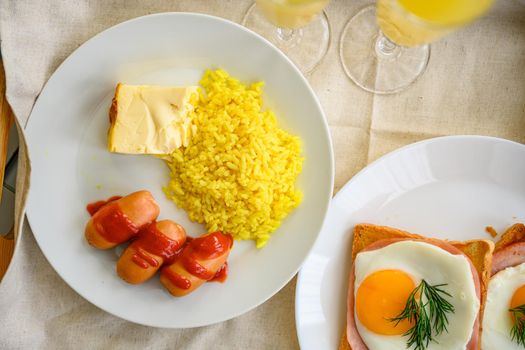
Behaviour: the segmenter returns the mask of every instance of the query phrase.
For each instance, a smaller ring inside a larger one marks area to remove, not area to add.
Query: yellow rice
[[[200,83],[206,92],[202,92],[192,117],[197,130],[188,147],[176,150],[167,161],[171,174],[171,180],[164,190],[167,196],[187,212],[191,220],[205,224],[208,231],[221,230],[232,234],[236,240],[254,239],[258,248],[264,246],[273,232],[290,212],[299,205],[302,195],[295,185],[296,179],[302,169],[301,147],[299,138],[288,133],[278,127],[274,112],[262,109],[262,81],[248,86],[231,77],[224,70],[206,71]]]

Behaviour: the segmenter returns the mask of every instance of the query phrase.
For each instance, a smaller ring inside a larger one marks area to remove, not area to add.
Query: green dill
[[[509,309],[509,313],[510,311],[514,322],[514,324],[510,331],[512,340],[516,342],[521,346],[525,347],[525,305],[521,305],[514,308]]]
[[[434,341],[434,337],[439,335],[444,332],[448,332],[447,326],[448,322],[447,313],[454,313],[454,306],[445,297],[452,297],[449,293],[442,289],[447,284],[430,285],[424,280],[412,291],[408,298],[404,310],[397,316],[389,320],[396,323],[396,327],[402,320],[408,320],[413,326],[403,335],[409,337],[407,341],[407,350],[414,346],[414,350],[423,350],[427,348],[430,341]]]

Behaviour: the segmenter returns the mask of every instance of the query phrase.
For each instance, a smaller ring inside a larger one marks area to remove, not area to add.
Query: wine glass
[[[330,40],[330,26],[325,12],[323,10],[330,0],[257,0],[248,10],[242,21],[242,25],[258,33],[270,41],[289,57],[299,68],[304,73],[309,73],[317,66],[328,51]]]
[[[430,48],[428,44],[465,25],[486,12],[490,7],[494,0],[378,0],[376,5],[365,7],[351,18],[344,28],[340,43],[340,54],[345,72],[356,84],[365,90],[379,94],[395,93],[405,89],[411,84],[425,71],[430,55]]]

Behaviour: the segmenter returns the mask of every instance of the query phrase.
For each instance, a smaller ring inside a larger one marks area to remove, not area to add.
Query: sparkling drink
[[[255,0],[255,2],[248,10],[242,21],[243,25],[266,38],[290,58],[303,73],[309,73],[318,65],[326,54],[329,48],[331,31],[327,15],[323,10],[328,4],[330,0]]]
[[[493,0],[378,0],[377,7],[377,20],[380,28],[384,35],[397,44],[407,47],[413,47],[434,41],[480,16],[492,5]]]
[[[268,20],[278,27],[283,28],[299,28],[305,26],[312,21],[315,16],[319,14],[328,3],[330,0],[256,0],[257,5]]]

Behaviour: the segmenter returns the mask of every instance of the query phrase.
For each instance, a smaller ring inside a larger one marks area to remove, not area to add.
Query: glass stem
[[[302,41],[303,32],[301,28],[295,29],[277,27],[276,34],[278,41],[279,41],[278,46],[286,49],[291,48],[298,45]]]
[[[293,29],[291,29],[279,27],[277,29],[277,34],[280,40],[287,42],[293,40],[294,37],[296,33],[297,32]]]
[[[384,58],[395,57],[398,55],[401,49],[398,45],[389,39],[381,32],[380,32],[376,40],[375,47],[376,54],[380,57]]]

